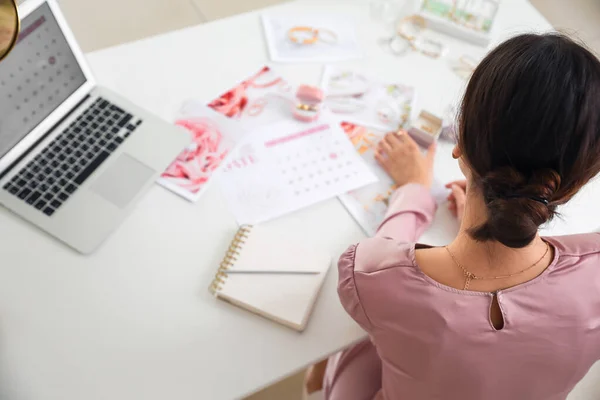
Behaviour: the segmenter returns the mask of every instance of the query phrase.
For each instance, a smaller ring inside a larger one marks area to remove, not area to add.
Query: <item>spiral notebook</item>
[[[227,252],[210,287],[211,292],[220,299],[296,330],[303,331],[305,328],[331,263],[331,258],[328,253],[313,247],[307,247],[291,241],[287,236],[264,227],[247,225],[240,228],[233,239]]]

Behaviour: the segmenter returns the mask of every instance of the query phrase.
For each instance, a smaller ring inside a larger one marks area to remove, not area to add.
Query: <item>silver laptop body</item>
[[[107,89],[97,86],[80,50],[55,0],[30,0],[21,6],[22,27],[18,43],[13,51],[0,65],[0,204],[82,253],[90,253],[99,246],[120,223],[158,176],[190,141],[185,131],[161,120]]]

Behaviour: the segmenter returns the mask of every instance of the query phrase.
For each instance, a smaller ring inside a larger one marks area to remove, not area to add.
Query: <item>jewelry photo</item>
[[[338,35],[334,31],[327,29],[321,29],[305,26],[298,26],[288,29],[288,39],[295,44],[304,45],[311,45],[316,43],[319,41],[329,44],[337,44],[339,40]]]

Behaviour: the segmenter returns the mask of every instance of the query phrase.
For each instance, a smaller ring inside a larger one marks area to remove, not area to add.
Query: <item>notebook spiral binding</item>
[[[222,261],[213,281],[208,289],[215,295],[222,287],[227,277],[227,269],[233,266],[237,259],[243,246],[247,239],[252,227],[251,225],[242,225],[238,230],[233,239]]]

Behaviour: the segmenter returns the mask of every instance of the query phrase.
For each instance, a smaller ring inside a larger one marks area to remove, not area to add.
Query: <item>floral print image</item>
[[[374,157],[374,150],[379,142],[383,137],[386,132],[368,128],[360,125],[342,121],[341,126],[358,153],[369,166],[373,173],[378,177],[379,181],[370,185],[351,191],[346,194],[339,196],[340,200],[366,233],[370,236],[374,235],[378,226],[383,220],[391,196],[398,187],[381,168],[378,164]]]
[[[158,183],[191,201],[196,201],[217,172],[230,152],[235,146],[242,133],[238,124],[210,109],[200,104],[186,104],[184,111],[185,116],[177,120],[175,124],[187,130],[192,140],[191,144],[187,146],[161,176]]]
[[[223,94],[209,103],[208,106],[214,110],[226,116],[240,121],[247,128],[276,121],[282,117],[281,107],[289,107],[288,103],[281,101],[280,95],[290,93],[292,88],[281,76],[277,74],[268,66],[264,66],[260,71]]]

